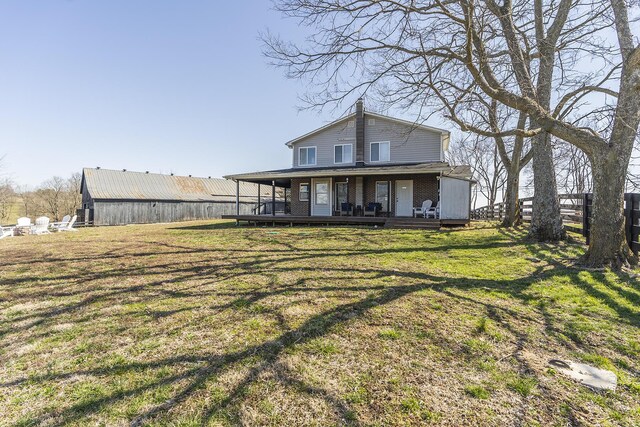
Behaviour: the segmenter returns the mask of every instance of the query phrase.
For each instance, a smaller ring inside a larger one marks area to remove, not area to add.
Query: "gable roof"
[[[367,111],[364,112],[365,117],[376,118],[391,121],[396,123],[434,132],[439,133],[445,137],[448,144],[448,140],[450,133],[450,131],[440,128],[419,124],[418,123],[392,117]],[[284,144],[291,148],[296,143],[311,136],[315,135],[335,125],[348,120],[355,119],[356,114],[355,112],[338,119],[310,132],[289,141]]]
[[[215,178],[203,178],[168,175],[153,173],[138,172],[92,168],[84,168],[82,177],[81,190],[86,188],[90,196],[95,200],[135,200],[213,202],[236,202],[236,183],[225,179]],[[257,200],[258,190],[256,184],[240,182],[240,201],[252,201]],[[263,186],[260,191],[262,196],[271,197],[271,188]]]

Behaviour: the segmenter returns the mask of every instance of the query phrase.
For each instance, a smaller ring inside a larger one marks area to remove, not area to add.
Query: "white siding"
[[[471,185],[471,181],[447,177],[440,177],[440,219],[469,219]]]

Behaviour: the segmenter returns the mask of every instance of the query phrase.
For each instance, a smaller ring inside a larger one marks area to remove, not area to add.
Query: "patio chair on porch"
[[[342,202],[340,206],[340,216],[347,215],[345,216],[349,216],[353,214],[353,204],[351,203]]]
[[[424,215],[425,218],[429,218],[431,217],[435,219],[437,219],[439,216],[440,207],[439,206],[439,202],[438,202],[435,207],[428,208]]]
[[[433,202],[428,199],[423,202],[421,207],[414,207],[413,212],[413,216],[416,217],[421,214],[424,218],[427,218],[427,214],[431,208]]]
[[[370,202],[364,209],[364,215],[367,216],[378,216],[378,214],[382,209],[382,205],[379,203]]]

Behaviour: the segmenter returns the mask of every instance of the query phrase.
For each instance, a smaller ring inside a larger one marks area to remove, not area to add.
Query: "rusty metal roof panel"
[[[126,200],[159,200],[228,202],[235,201],[236,191],[236,183],[229,180],[217,178],[201,178],[117,170],[84,168],[83,173],[83,184],[93,199]],[[242,201],[257,200],[258,188],[255,184],[240,182],[240,197]],[[271,197],[271,188],[263,185],[260,190],[262,197]]]

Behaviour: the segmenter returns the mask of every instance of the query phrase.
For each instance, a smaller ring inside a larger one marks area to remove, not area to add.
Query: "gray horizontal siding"
[[[365,163],[370,164],[370,142],[390,141],[390,163],[406,163],[433,162],[441,161],[441,136],[439,132],[418,128],[384,119],[376,118],[375,125],[369,125],[369,117],[365,114]],[[334,162],[334,146],[338,144],[352,144],[352,156],[353,162],[349,164],[341,164],[337,166],[351,166],[355,165],[355,127],[351,128],[347,127],[347,121],[329,127],[320,133],[312,135],[293,145],[293,168],[305,168],[298,164],[299,147],[305,147],[316,146],[317,163],[314,167],[327,167],[336,166]]]
[[[351,128],[348,127],[348,121],[337,124],[328,128],[324,131],[309,137],[293,145],[293,167],[305,167],[299,166],[298,161],[299,147],[307,147],[316,146],[317,163],[315,167],[331,166],[335,166],[334,159],[334,146],[338,144],[352,144],[352,163],[344,164],[339,164],[339,166],[351,166],[355,165],[355,126]],[[346,138],[353,138],[348,140],[340,140]]]
[[[192,220],[215,219],[219,218],[223,215],[232,215],[236,213],[235,203],[195,202],[148,202],[144,201],[130,202],[105,202],[95,201],[93,205],[94,213],[93,212],[94,225],[116,225],[187,221]],[[258,205],[255,203],[240,203],[240,215],[253,214],[253,209]]]
[[[370,163],[370,142],[390,142],[390,163],[417,162],[436,162],[441,160],[440,156],[441,144],[441,134],[437,132],[418,128],[412,128],[411,126],[377,118],[375,120],[375,125],[370,126],[369,121],[365,113],[365,163]],[[375,164],[381,164],[376,161]]]

